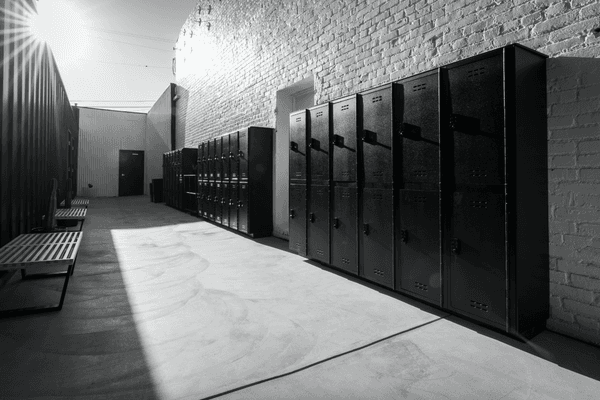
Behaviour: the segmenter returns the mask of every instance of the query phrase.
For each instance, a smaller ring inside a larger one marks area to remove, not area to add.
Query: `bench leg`
[[[56,277],[65,276],[68,274],[68,271],[52,272],[45,273],[27,274],[25,269],[21,269],[21,275],[23,280],[28,280],[39,279]]]
[[[73,266],[69,266],[67,272],[64,274],[65,278],[64,284],[61,292],[61,296],[58,304],[28,307],[8,310],[0,310],[0,318],[28,315],[46,312],[54,311],[58,311],[62,309],[68,285],[69,278],[71,274]]]

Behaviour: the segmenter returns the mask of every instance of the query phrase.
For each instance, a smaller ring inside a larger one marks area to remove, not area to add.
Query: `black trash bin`
[[[164,201],[163,198],[163,179],[161,178],[159,179],[152,179],[152,183],[151,196],[152,201],[156,203],[160,203]]]

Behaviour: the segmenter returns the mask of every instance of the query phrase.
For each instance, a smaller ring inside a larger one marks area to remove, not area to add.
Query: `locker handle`
[[[311,223],[314,223],[316,218],[314,213],[310,213],[309,215],[309,219]]]
[[[404,137],[404,138],[416,140],[420,140],[421,136],[421,128],[418,126],[406,123],[402,123],[400,132],[400,136]]]
[[[290,144],[290,150],[294,152],[298,152],[299,147],[297,142],[291,141]]]
[[[456,238],[452,238],[451,243],[451,252],[454,254],[460,254],[460,240]]]
[[[344,137],[336,134],[333,135],[332,144],[339,147],[344,147]]]
[[[335,229],[339,228],[339,218],[334,218],[333,222],[333,226]]]
[[[241,200],[237,202],[239,203],[237,204],[238,208],[243,208],[243,203]]]
[[[244,152],[240,150],[238,153],[239,158],[244,158]]]
[[[402,244],[403,243],[407,243],[408,241],[408,231],[406,230],[401,230],[400,235]]]
[[[221,201],[221,203],[223,206],[226,202],[227,201],[223,198]]]
[[[296,218],[295,217],[295,211],[294,209],[290,209],[289,216],[292,219]]]
[[[363,233],[368,236],[370,232],[370,229],[369,224],[365,223],[364,225],[363,223]]]
[[[367,143],[376,143],[377,141],[377,136],[376,132],[371,131],[366,129],[364,129],[362,133],[362,140]]]
[[[232,159],[236,158],[235,157],[234,153],[232,152],[229,153],[229,158]]]
[[[229,202],[229,206],[233,206],[235,203],[234,202],[230,200]]]
[[[312,138],[311,138],[309,142],[309,146],[311,149],[318,150],[320,149],[320,141],[316,139]]]

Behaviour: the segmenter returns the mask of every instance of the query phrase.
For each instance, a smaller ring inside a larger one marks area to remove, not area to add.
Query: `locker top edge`
[[[291,116],[289,117],[303,114],[307,115],[305,114],[309,111],[306,109],[301,109],[303,110],[294,111],[289,114]]]
[[[329,107],[331,107],[331,102],[326,102],[328,103],[324,103],[313,106],[307,109],[307,111],[313,111],[323,109]]]
[[[362,95],[365,95],[382,90],[383,89],[392,88],[399,85],[398,84],[395,80],[395,82],[392,82],[375,87],[364,91],[362,91],[358,94]]]
[[[440,68],[437,68],[430,70],[413,75],[409,76],[410,77],[403,78],[394,82],[401,85],[402,84],[423,78],[431,75],[435,75],[439,74],[439,72]]]
[[[361,95],[357,93],[350,95],[340,98],[333,100],[329,103],[334,104],[350,100],[356,100]]]

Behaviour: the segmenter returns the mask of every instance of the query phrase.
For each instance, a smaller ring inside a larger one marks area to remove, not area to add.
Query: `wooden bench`
[[[31,314],[36,313],[61,310],[63,305],[69,279],[73,273],[83,233],[79,232],[55,232],[49,233],[21,234],[0,249],[0,271],[9,271],[14,272],[21,270],[22,279],[37,279],[50,277],[65,276],[65,280],[63,286],[59,303],[55,304],[5,310],[0,310],[0,318],[5,317]],[[45,266],[63,266],[67,267],[66,271],[26,274],[25,269],[39,268]]]
[[[84,220],[85,220],[87,212],[87,208],[83,208],[79,207],[80,208],[71,208],[57,209],[55,215],[55,221],[66,220],[70,220],[81,221],[80,232],[82,229]]]
[[[71,201],[71,206],[74,207],[86,207],[86,209],[89,205],[89,199],[81,199],[77,198],[72,200]],[[65,207],[65,200],[64,200],[60,203],[60,207]]]

